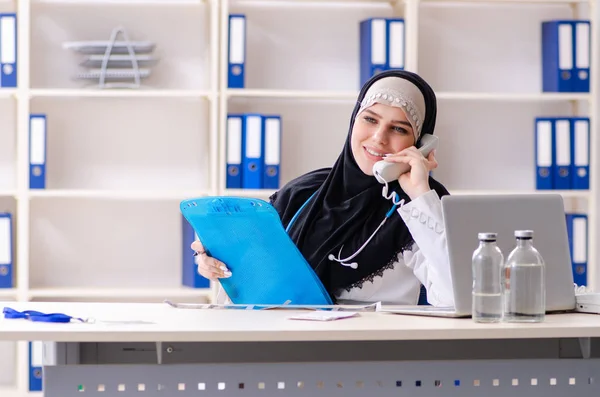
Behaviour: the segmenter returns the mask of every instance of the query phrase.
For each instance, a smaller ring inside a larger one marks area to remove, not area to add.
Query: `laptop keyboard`
[[[425,306],[417,306],[413,308],[411,308],[411,310],[422,311],[448,311],[453,312],[455,309],[452,307],[443,307],[427,306],[423,305]]]

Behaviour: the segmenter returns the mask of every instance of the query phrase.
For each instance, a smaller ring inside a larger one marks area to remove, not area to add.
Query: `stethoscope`
[[[383,197],[387,199],[392,199],[393,205],[387,213],[382,221],[376,229],[360,248],[350,256],[346,258],[341,259],[341,253],[344,246],[342,245],[338,253],[337,257],[332,254],[328,256],[328,260],[337,262],[344,266],[354,269],[358,268],[358,262],[353,262],[347,263],[360,254],[376,234],[396,210],[398,206],[404,204],[404,199],[397,201],[397,192],[392,192],[389,196],[387,195],[388,185],[386,182],[382,192]],[[307,199],[292,218],[285,231],[288,232],[294,222],[304,208],[317,192],[315,192]]]

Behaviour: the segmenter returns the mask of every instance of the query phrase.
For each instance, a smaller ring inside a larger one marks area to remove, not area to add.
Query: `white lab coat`
[[[428,302],[434,306],[454,306],[454,300],[447,245],[440,199],[434,189],[401,206],[397,211],[408,227],[415,242],[412,249],[399,254],[397,260],[392,267],[385,270],[382,276],[375,277],[372,281],[366,281],[360,286],[338,294],[337,299],[365,302],[381,302],[385,304],[406,305],[413,305],[418,303],[421,283],[427,290]]]

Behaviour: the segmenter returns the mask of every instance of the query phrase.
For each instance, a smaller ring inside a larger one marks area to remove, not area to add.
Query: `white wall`
[[[0,97],[0,191],[12,189],[16,186],[16,121],[15,115],[16,109],[14,101],[9,98],[4,98]]]
[[[209,130],[206,121],[208,117],[208,102],[200,99],[180,98],[34,98],[31,102],[31,113],[43,113],[47,115],[47,189],[84,189],[161,190],[208,189]]]
[[[364,3],[345,6],[333,5],[309,5],[296,4],[292,6],[268,6],[262,7],[233,2],[230,7],[231,13],[242,13],[246,15],[247,27],[247,72],[246,88],[305,90],[359,90],[358,60],[359,36],[358,25],[359,21],[373,16],[393,16],[393,9],[385,4],[377,3],[368,5]]]

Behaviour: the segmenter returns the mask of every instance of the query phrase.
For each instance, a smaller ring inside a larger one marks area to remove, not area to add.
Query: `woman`
[[[292,180],[270,198],[290,236],[314,270],[333,299],[392,304],[417,304],[422,284],[426,289],[428,303],[435,306],[450,306],[454,304],[440,197],[449,193],[441,184],[428,175],[437,165],[433,152],[426,158],[417,150],[422,134],[433,134],[436,120],[436,97],[430,86],[416,74],[405,71],[386,71],[371,78],[361,90],[351,118],[349,132],[344,148],[333,167],[313,171]],[[376,180],[372,173],[373,164],[381,160],[408,164],[411,170],[387,186],[389,192],[397,192],[396,202],[402,200],[396,209],[389,196],[382,194],[383,185]],[[214,280],[231,275],[225,264],[206,255],[200,242],[196,240],[191,247],[200,253],[198,257],[199,273],[205,277]],[[388,214],[389,218],[382,227],[377,229]]]

